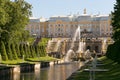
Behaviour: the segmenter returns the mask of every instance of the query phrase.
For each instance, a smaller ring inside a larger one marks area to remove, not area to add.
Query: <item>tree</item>
[[[45,46],[40,46],[40,56],[42,57],[46,56],[46,53]]]
[[[0,41],[0,53],[2,57],[2,61],[3,59],[4,61],[8,60],[8,55],[7,57],[5,46],[3,41]]]
[[[2,34],[1,37],[2,41],[6,42],[10,40],[14,41],[19,40],[20,36],[22,36],[22,32],[23,32],[25,27],[27,24],[29,20],[29,16],[31,15],[31,5],[26,2],[23,0],[13,0],[15,1],[7,0],[0,0],[0,27],[2,31],[1,34]],[[3,31],[5,31],[8,33],[3,33]]]
[[[6,0],[0,0],[0,25],[4,25],[9,22],[8,18],[9,18],[8,14],[6,13],[5,8]]]
[[[40,57],[40,53],[39,46],[37,45],[33,46],[35,47],[35,52],[37,57]]]
[[[33,51],[32,55],[33,53],[34,58],[37,57],[35,50],[35,48],[36,47],[32,46],[32,53]]]
[[[28,45],[24,44],[24,46],[25,58],[29,58],[28,49]]]
[[[30,59],[31,57],[32,59],[32,55],[30,50],[30,46],[28,46],[28,51],[27,51]]]
[[[112,39],[113,37],[114,41],[116,41],[120,40],[120,0],[116,0],[116,4],[114,6],[114,12],[112,12],[112,22],[113,30],[113,34]]]
[[[19,46],[21,58],[23,58],[24,55],[25,57],[25,53],[23,48],[23,44],[19,44],[21,45]]]
[[[113,36],[112,37],[115,42],[112,44],[108,46],[106,56],[107,54],[107,57],[115,61],[116,62],[120,63],[120,51],[119,53],[120,47],[120,0],[116,0],[116,4],[114,6],[114,12],[112,12],[112,20],[113,32]]]
[[[33,57],[32,58],[36,57],[34,55],[33,47],[34,46],[30,45],[30,53],[32,54],[29,54]]]
[[[15,47],[18,58],[21,58],[20,50],[19,46],[21,45],[17,44],[16,43]]]
[[[10,60],[13,60],[12,51],[11,50],[10,43],[9,41],[6,45],[6,52],[8,56],[9,61]]]
[[[15,47],[14,43],[12,43],[11,46],[12,54],[14,59],[18,59],[18,58]]]
[[[26,41],[28,40],[30,36],[29,31],[23,31],[21,34],[21,38],[20,36],[21,39],[20,40],[25,42]]]

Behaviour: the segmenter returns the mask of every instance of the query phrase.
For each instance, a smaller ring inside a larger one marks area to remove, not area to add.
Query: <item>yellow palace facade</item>
[[[33,35],[44,37],[65,37],[63,38],[73,37],[75,32],[79,25],[81,32],[89,33],[87,35],[91,34],[97,37],[105,37],[109,36],[108,37],[112,35],[112,26],[110,25],[111,23],[111,19],[110,15],[99,15],[101,14],[95,15],[90,15],[86,14],[86,12],[85,10],[83,14],[77,14],[64,16],[58,15],[60,16],[53,16],[51,17],[47,20],[43,18],[30,18],[30,22],[29,23],[26,27],[26,30],[28,30],[32,36]],[[85,33],[84,35],[86,35]]]

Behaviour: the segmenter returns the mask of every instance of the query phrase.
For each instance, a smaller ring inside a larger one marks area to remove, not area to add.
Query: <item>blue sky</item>
[[[77,14],[79,11],[79,14],[83,14],[83,11],[85,7],[86,9],[88,14],[99,14],[97,13],[104,14],[110,14],[113,9],[115,2],[115,0],[24,0],[26,1],[31,4],[32,4],[33,8],[32,9],[33,15],[34,17],[38,17],[38,18],[42,16],[42,17],[49,18],[50,16],[57,15],[62,15]]]

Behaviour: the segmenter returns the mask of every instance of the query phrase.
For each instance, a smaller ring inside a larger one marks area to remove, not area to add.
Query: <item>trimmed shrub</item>
[[[2,61],[3,59],[4,61],[8,60],[8,57],[6,51],[5,46],[3,42],[4,41],[0,41],[0,53],[2,57]]]
[[[9,41],[6,45],[6,52],[8,56],[9,61],[10,60],[13,60],[13,57],[10,45],[10,43]]]
[[[21,45],[17,44],[16,43],[15,47],[18,58],[21,58],[22,55],[20,54],[20,50],[19,46]]]
[[[23,47],[23,44],[20,44],[19,48],[20,46],[20,53],[22,59],[24,54],[25,55]]]
[[[18,59],[17,53],[16,52],[14,42],[12,45],[11,43],[11,48],[13,57],[14,59]]]

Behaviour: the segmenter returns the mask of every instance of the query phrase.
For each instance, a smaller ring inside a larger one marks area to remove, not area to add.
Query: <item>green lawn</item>
[[[5,61],[1,61],[2,64],[15,65],[16,64],[26,62],[22,59],[18,59],[16,60],[11,60]]]
[[[1,64],[16,65],[20,63],[32,63],[30,62],[34,63],[32,62],[43,61],[51,61],[58,60],[56,58],[45,56],[47,57],[43,57],[33,58],[29,58],[25,60],[27,61],[22,60],[24,59],[11,60],[5,61],[1,61]]]
[[[95,80],[120,80],[120,64],[118,64],[114,62],[113,61],[106,58],[107,57],[103,57],[99,59],[104,65],[103,65],[97,68],[103,69],[107,69],[110,71],[104,72],[96,72],[96,76]],[[89,72],[87,72],[81,71],[83,72],[78,72],[75,76],[71,77],[74,78],[69,80],[89,80]]]
[[[58,59],[52,57],[46,56],[47,57],[42,57],[32,58],[28,58],[25,60],[34,62],[37,61],[53,61]]]

